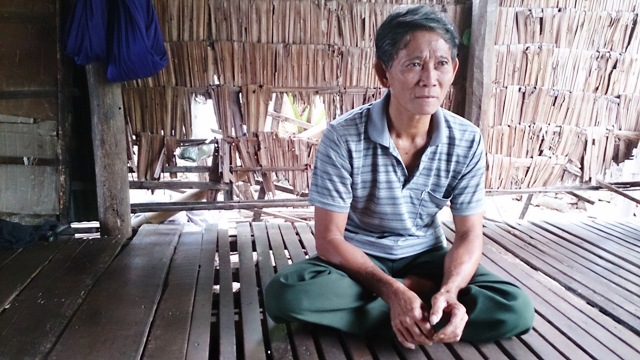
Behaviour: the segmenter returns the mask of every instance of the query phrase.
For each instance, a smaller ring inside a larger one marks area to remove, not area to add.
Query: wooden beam
[[[195,165],[197,166],[164,166],[162,170],[164,174],[165,173],[209,173],[211,167],[207,166],[199,166]]]
[[[279,120],[288,122],[294,125],[302,127],[305,129],[309,129],[315,126],[312,125],[312,124],[298,120],[282,114],[271,111],[268,111],[268,115],[278,119]]]
[[[230,185],[204,181],[129,181],[129,189],[147,189],[151,190],[160,189],[168,189],[172,190],[179,189],[198,189],[221,190],[227,190]]]
[[[542,188],[514,189],[486,189],[484,193],[488,196],[513,195],[536,193],[564,193],[572,191],[593,191],[606,190],[605,186],[595,185],[570,185],[568,186],[557,186]],[[609,184],[621,190],[640,190],[640,182],[618,182]]]
[[[491,76],[492,72],[495,41],[495,34],[496,20],[498,9],[498,2],[489,0],[473,0],[472,9],[472,25],[469,62],[467,78],[467,90],[465,115],[467,119],[482,129],[484,125],[490,107],[492,91],[492,80]]]
[[[102,236],[113,237],[120,237],[124,240],[132,236],[130,202],[128,187],[127,160],[125,134],[125,121],[124,117],[121,87],[120,83],[109,83],[106,78],[106,68],[104,64],[95,62],[86,66],[87,79],[90,99],[92,134],[96,173],[96,183],[98,206],[98,215]]]
[[[596,183],[606,189],[616,194],[636,203],[636,204],[640,204],[640,199],[637,198],[624,192],[620,189],[615,186],[605,182],[596,179]]]
[[[306,198],[298,199],[257,200],[249,201],[236,201],[214,202],[165,202],[135,203],[131,204],[131,210],[133,213],[146,212],[178,211],[201,210],[249,210],[280,207],[306,207],[310,206]]]
[[[58,89],[53,88],[49,89],[42,89],[20,90],[0,90],[0,99],[4,100],[21,99],[46,98],[53,98],[58,96]]]
[[[595,201],[588,198],[577,193],[573,191],[567,191],[566,193],[580,200],[590,204],[590,205],[594,205],[595,203]]]
[[[0,164],[5,165],[13,165],[36,166],[59,166],[60,162],[56,159],[52,158],[25,157],[20,157],[0,156]]]
[[[73,70],[75,65],[71,57],[67,56],[58,51],[57,56],[58,79],[57,84],[58,96],[58,136],[57,157],[59,160],[58,168],[59,186],[59,221],[63,223],[69,223],[75,219],[71,219],[71,177],[70,175],[72,159],[72,122],[73,118],[72,97],[80,93],[73,87]],[[66,17],[61,14],[67,14],[69,4],[64,4],[60,1],[56,1],[56,28],[58,34],[63,34],[66,27]]]
[[[250,167],[246,166],[238,167],[230,169],[231,172],[242,172],[265,171],[302,171],[309,170],[310,166],[301,165],[303,166],[290,166],[268,167]]]
[[[534,194],[528,194],[527,199],[526,197],[525,203],[522,209],[520,214],[519,219],[524,219],[532,200],[532,198]]]

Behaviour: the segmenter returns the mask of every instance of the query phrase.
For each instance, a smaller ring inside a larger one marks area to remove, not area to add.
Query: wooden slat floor
[[[0,359],[317,359],[634,359],[640,358],[640,220],[616,221],[593,220],[568,222],[544,221],[493,223],[485,222],[484,266],[523,287],[533,297],[536,313],[533,331],[521,337],[484,344],[439,344],[408,351],[389,339],[356,337],[323,327],[298,324],[276,325],[263,313],[262,290],[274,273],[293,262],[299,261],[315,253],[313,230],[307,223],[240,223],[232,230],[211,226],[200,232],[187,232],[177,225],[144,225],[131,242],[124,245],[111,239],[67,239],[10,252],[0,252]],[[448,240],[453,240],[454,231],[451,223],[444,223]]]

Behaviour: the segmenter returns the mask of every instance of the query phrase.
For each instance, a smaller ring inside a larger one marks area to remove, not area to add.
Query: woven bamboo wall
[[[154,0],[170,61],[168,66],[155,76],[126,83],[123,90],[125,116],[134,138],[144,132],[182,138],[190,138],[190,97],[192,93],[206,94],[213,99],[220,129],[227,139],[239,138],[244,127],[251,138],[265,130],[268,104],[274,94],[291,94],[299,107],[312,103],[312,96],[322,96],[329,120],[351,109],[379,98],[382,92],[373,70],[375,30],[397,4],[426,3],[442,9],[462,33],[471,27],[471,0],[394,0],[360,1],[298,0],[194,0],[188,1]],[[467,46],[460,48],[461,70],[443,106],[461,114],[464,110]],[[245,159],[238,167],[250,163],[239,148],[240,141],[230,140],[232,145],[229,150],[232,159]],[[266,166],[252,156],[253,166]],[[312,161],[312,157],[299,157],[305,161]]]
[[[638,17],[639,1],[533,0],[501,0],[497,16],[494,58],[492,113],[482,125],[487,147],[489,168],[487,176],[487,187],[495,189],[514,188],[530,188],[577,182],[594,182],[596,178],[601,179],[613,162],[617,163],[627,159],[640,138],[640,87],[637,80],[640,73],[640,35],[634,30]]]
[[[154,124],[174,124],[178,127],[164,128],[165,132],[179,137],[189,135],[188,110],[183,108],[183,102],[173,103],[167,101],[176,91],[170,88],[185,88],[192,92],[216,92],[210,96],[216,99],[237,97],[238,91],[242,94],[242,111],[240,120],[225,104],[218,103],[216,111],[220,118],[221,129],[226,136],[234,136],[233,129],[241,128],[234,121],[245,125],[249,134],[264,130],[267,106],[273,93],[291,93],[303,105],[309,104],[311,95],[322,95],[330,119],[355,107],[373,100],[381,94],[378,82],[373,71],[375,30],[393,8],[399,4],[426,3],[441,8],[462,32],[470,28],[471,1],[437,0],[328,1],[322,0],[264,0],[252,1],[224,0],[212,1],[202,0],[182,1],[154,0],[170,61],[169,65],[156,76],[127,83],[125,96],[125,115],[132,124],[133,133],[155,129]],[[462,114],[464,106],[465,71],[460,71],[444,106]],[[178,117],[172,120],[150,118],[163,114],[145,115],[145,109],[157,109],[166,108],[165,116]],[[462,49],[461,55],[463,64],[467,53]],[[177,108],[182,114],[174,114]]]

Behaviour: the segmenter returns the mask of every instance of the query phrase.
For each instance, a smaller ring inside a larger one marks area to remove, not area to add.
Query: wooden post
[[[525,216],[532,201],[533,196],[534,194],[532,193],[527,196],[527,197],[524,205],[522,209],[520,214],[519,219],[523,220]]]
[[[125,125],[121,87],[121,83],[108,83],[106,77],[106,69],[103,63],[93,63],[86,66],[87,79],[90,98],[92,133],[96,173],[96,185],[98,205],[98,215],[102,236],[113,237],[120,237],[123,241],[132,235],[131,223],[131,214],[128,179],[125,133]]]
[[[487,122],[486,118],[491,106],[492,86],[492,71],[494,59],[496,16],[498,11],[498,0],[473,0],[472,9],[472,31],[470,49],[470,54],[467,78],[467,90],[465,114],[466,118],[484,131],[484,127]]]

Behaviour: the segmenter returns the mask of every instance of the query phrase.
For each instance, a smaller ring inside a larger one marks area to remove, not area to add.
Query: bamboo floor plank
[[[551,323],[570,339],[572,343],[588,352],[588,354],[601,358],[625,358],[638,356],[638,351],[633,344],[637,336],[595,309],[580,301],[560,287],[554,286],[536,278],[540,276],[534,269],[524,266],[503,265],[494,249],[498,248],[493,243],[495,234],[485,233],[488,237],[490,246],[485,246],[485,256],[489,257],[497,266],[487,262],[491,270],[502,276],[507,276],[520,285],[530,290],[533,297],[538,315]],[[564,353],[572,359],[581,356],[575,347],[571,352]],[[558,346],[553,347],[566,351],[568,345],[566,341],[562,347]],[[508,252],[512,254],[519,253],[517,249],[509,248]],[[553,343],[557,342],[560,338],[546,338]],[[540,334],[547,334],[548,329],[544,329]],[[544,273],[546,269],[538,269]]]
[[[206,226],[202,235],[202,239],[197,280],[194,296],[193,309],[191,317],[191,325],[189,333],[186,359],[200,359],[209,357],[210,343],[212,305],[213,299],[212,289],[214,282],[214,272],[215,256],[218,240],[217,224]]]
[[[313,332],[318,344],[318,347],[320,358],[324,359],[347,360],[346,352],[341,343],[339,337],[339,333],[332,329],[321,326],[316,326]]]
[[[543,272],[556,281],[571,289],[598,306],[601,310],[609,312],[631,326],[636,328],[640,327],[640,320],[636,315],[640,310],[636,304],[620,293],[612,289],[609,283],[602,279],[587,276],[584,271],[589,271],[580,263],[573,268],[568,264],[557,261],[550,260],[548,255],[512,236],[507,232],[492,224],[488,224],[485,228],[485,234],[496,234],[491,238],[505,248],[509,248],[530,266]]]
[[[305,252],[297,235],[289,223],[282,223],[279,227],[286,246],[289,253],[293,262],[303,261],[306,257]]]
[[[308,255],[311,256],[315,255],[317,253],[316,248],[315,239],[312,233],[311,227],[305,223],[295,223],[295,227],[303,243]]]
[[[640,221],[638,220],[625,219],[618,222],[617,223],[617,224],[625,229],[629,229],[635,233],[637,234],[640,233]]]
[[[370,351],[365,342],[362,338],[357,336],[345,333],[342,333],[341,336],[347,352],[349,358],[353,359],[372,360],[374,359],[373,355]]]
[[[517,284],[521,287],[529,290],[528,293],[532,296],[536,310],[537,315],[534,319],[534,332],[539,325],[555,334],[552,339],[561,343],[566,350],[578,359],[588,359],[589,357],[586,353],[575,345],[571,339],[567,338],[547,322],[546,318],[540,315],[546,311],[552,313],[554,317],[554,326],[565,324],[573,329],[580,330],[570,323],[568,318],[575,313],[565,316],[562,311],[558,311],[545,301],[548,297],[546,284],[541,285],[537,282],[533,281],[532,277],[524,274],[524,269],[530,269],[523,264],[522,269],[514,263],[514,261],[505,260],[504,253],[498,253],[492,240],[485,236],[484,258],[481,264],[496,274]],[[446,224],[446,227],[443,228],[448,239],[453,240],[453,231],[450,224]],[[510,273],[498,265],[508,261]],[[554,354],[560,358],[570,358],[565,355]],[[535,349],[530,342],[528,345],[535,351]],[[562,302],[559,301],[553,301],[554,304]],[[543,348],[548,350],[548,346]],[[559,300],[552,297],[553,300]]]
[[[242,324],[242,333],[243,337],[242,341],[245,359],[257,359],[265,357],[265,352],[260,315],[260,308],[258,296],[258,291],[255,267],[254,263],[252,245],[252,235],[249,223],[242,223],[237,225],[237,239],[240,271],[239,269],[239,280],[241,285],[240,292],[240,316]]]
[[[219,341],[218,346],[220,359],[233,359],[237,358],[236,347],[235,321],[236,313],[233,294],[233,286],[231,262],[231,254],[229,238],[229,234],[227,229],[221,229],[218,233],[219,285],[220,293],[218,318],[219,332]]]
[[[304,324],[276,324],[263,313],[263,289],[276,271],[316,254],[312,223],[263,223],[239,224],[237,235],[230,235],[227,229],[208,228],[202,233],[167,232],[167,225],[145,225],[132,242],[115,257],[121,245],[101,239],[58,241],[55,249],[43,243],[46,250],[26,249],[2,254],[0,294],[11,294],[8,306],[0,309],[0,358],[124,358],[141,357],[202,358],[203,354],[222,359],[441,359],[445,360],[494,359],[640,359],[640,332],[634,324],[633,304],[639,297],[640,268],[627,260],[639,251],[632,246],[640,225],[632,221],[598,221],[588,223],[530,222],[486,223],[483,265],[496,274],[517,284],[530,294],[536,307],[533,331],[522,336],[485,344],[436,344],[409,351],[390,339],[362,338],[319,326]],[[7,287],[4,276],[21,263],[34,264],[32,258],[39,260]],[[212,301],[217,307],[215,324],[219,329],[209,344]],[[448,239],[452,241],[454,232],[451,222],[442,227]],[[220,286],[220,297],[212,300],[211,287],[214,283]],[[241,284],[239,293],[233,294],[234,280]]]
[[[287,253],[293,262],[301,261],[306,258],[296,234],[290,224],[286,223],[278,224],[270,223],[266,225],[276,264],[278,272],[288,265]],[[292,335],[292,349],[299,359],[318,359],[318,353],[311,330],[311,326],[307,324],[291,324],[287,326]],[[285,251],[285,243],[287,252]]]
[[[639,244],[631,242],[629,236],[623,234],[619,234],[617,230],[613,229],[608,229],[600,225],[593,222],[586,223],[586,222],[571,221],[570,224],[577,227],[587,231],[591,232],[594,236],[599,237],[606,241],[608,241],[620,246],[621,248],[631,252],[632,254],[636,255],[636,258],[640,259],[640,255],[638,257],[637,246]]]
[[[255,222],[252,224],[257,255],[259,277],[260,279],[260,294],[263,299],[262,293],[274,275],[274,267],[272,259],[266,227],[264,223]],[[275,324],[265,313],[264,320],[267,328],[268,348],[273,359],[279,359],[288,360],[293,359],[291,347],[288,340],[288,336],[286,326],[282,324]]]
[[[568,231],[574,236],[578,237],[583,240],[602,250],[622,259],[623,260],[630,263],[636,267],[640,267],[640,256],[631,252],[627,252],[628,248],[615,242],[615,241],[603,243],[602,239],[591,232],[570,224],[564,223],[561,224],[552,222],[545,221],[541,223],[533,222],[541,227],[542,223],[553,227],[561,231]]]
[[[558,237],[539,228],[524,222],[513,223],[508,221],[507,224],[514,229],[521,228],[520,234],[523,234],[525,230],[527,236],[535,237],[535,242],[540,246],[547,246],[551,253],[560,253],[564,254],[572,260],[578,263],[590,264],[589,269],[598,276],[602,277],[630,291],[635,290],[640,282],[640,277],[634,274],[612,262],[587,250],[576,245],[569,241],[565,241]]]
[[[459,342],[461,343],[447,344],[445,345],[455,354],[453,355],[466,360],[483,360],[484,358],[480,352],[472,344]]]
[[[144,345],[157,304],[160,297],[167,272],[182,227],[171,225],[147,225],[142,226],[132,242],[124,249],[99,278],[74,316],[50,355],[50,359],[93,358],[141,358]]]
[[[501,359],[505,360],[509,359],[505,353],[499,348],[497,344],[503,342],[495,342],[493,343],[489,343],[477,344],[476,346],[481,353],[482,353],[485,358],[498,360]],[[511,339],[506,341],[509,345],[505,347],[510,348],[510,343],[515,341],[522,345],[518,340]]]
[[[458,355],[450,351],[450,349],[447,345],[440,343],[435,343],[430,346],[426,347],[419,347],[432,359],[459,359]]]
[[[595,279],[604,286],[605,292],[600,294],[604,297],[615,295],[624,298],[633,303],[639,301],[640,286],[637,284],[640,279],[620,269],[590,253],[581,249],[576,249],[568,250],[560,246],[560,244],[549,241],[545,238],[536,238],[521,231],[516,233],[519,239],[539,249],[549,258],[555,258],[559,262],[566,265],[570,269],[568,273],[574,271],[581,275],[580,278],[587,278],[591,282]],[[506,231],[514,231],[514,225],[510,229],[500,223],[495,226]]]
[[[636,276],[640,276],[640,268],[617,256],[617,255],[605,250],[598,246],[595,246],[591,243],[569,232],[564,231],[546,224],[534,222],[529,222],[526,226],[541,234],[542,238],[552,240],[560,244],[571,244],[604,260]],[[535,229],[543,231],[542,233]]]
[[[192,310],[195,295],[202,245],[202,232],[185,232],[181,235],[171,262],[167,279],[166,289],[163,294],[156,312],[145,347],[143,359],[156,359],[164,357],[174,359],[181,359],[186,357],[188,340],[191,326]]]
[[[402,359],[401,355],[397,353],[395,348],[391,339],[385,338],[374,337],[368,340],[368,346],[375,355],[376,359],[394,360],[398,360]]]
[[[638,251],[638,245],[640,245],[640,229],[631,227],[624,224],[620,222],[610,222],[602,221],[595,219],[592,222],[587,224],[588,225],[596,226],[605,231],[609,231],[632,245],[632,251]],[[640,228],[640,225],[636,226]]]
[[[402,358],[409,360],[425,360],[429,359],[424,351],[424,347],[417,347],[414,349],[408,349],[401,346],[397,346],[397,349],[400,354]],[[447,351],[443,352],[442,357],[438,357],[438,359],[447,360],[452,360],[454,359],[450,352]],[[432,348],[436,345],[433,345],[429,348]]]
[[[86,297],[94,282],[104,271],[120,249],[122,241],[111,239],[73,239],[65,240],[54,254],[29,283],[0,315],[0,351],[0,359],[35,359],[44,357],[50,350],[75,312]],[[38,259],[43,259],[39,251],[24,251],[25,255],[30,253]],[[38,244],[47,248],[45,253],[55,249],[50,244]],[[27,267],[31,260],[25,258],[23,266]],[[3,281],[2,287],[7,286],[1,274]]]
[[[505,355],[504,359],[518,359],[535,358],[530,349],[526,347],[524,343],[517,338],[508,339],[499,341],[500,345],[505,351],[509,356]],[[498,357],[489,357],[493,359]]]
[[[580,297],[586,302],[595,306],[602,311],[606,313],[608,309],[614,308],[618,311],[620,309],[619,304],[614,304],[613,302],[622,297],[610,294],[600,295],[589,290],[585,290],[585,287],[589,287],[589,277],[579,272],[575,272],[580,275],[582,283],[570,280],[568,281],[566,276],[560,276],[560,283],[569,288],[576,296]],[[559,274],[556,268],[546,267],[543,264],[541,267],[535,266],[535,268],[543,272],[553,278]],[[628,327],[633,329],[632,323],[636,320],[632,318],[623,320],[615,319],[622,324],[624,324]],[[516,256],[522,259],[526,260],[528,259],[521,254],[523,253],[516,248],[511,248],[512,253],[518,255]],[[596,279],[596,275],[591,275],[592,283],[596,283],[596,280],[601,281]],[[512,244],[516,244],[519,240],[515,240]],[[615,318],[615,314],[610,315]],[[625,302],[628,306],[629,301]],[[606,309],[601,309],[602,306]],[[575,288],[571,286],[576,286]]]

